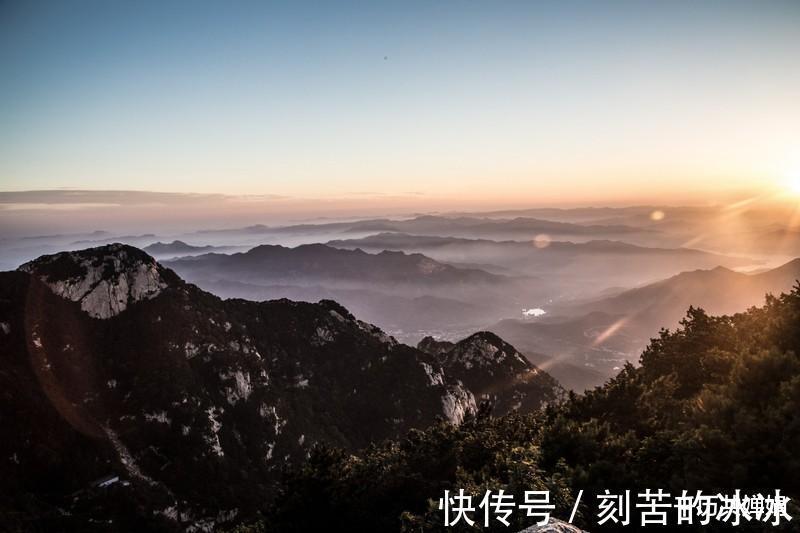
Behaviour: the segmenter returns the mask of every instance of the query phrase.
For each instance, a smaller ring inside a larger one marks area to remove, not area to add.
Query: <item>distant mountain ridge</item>
[[[388,232],[383,232],[355,239],[336,239],[327,242],[329,246],[345,249],[362,249],[373,252],[381,250],[399,250],[408,253],[422,253],[438,261],[456,264],[480,264],[493,265],[521,275],[545,277],[552,283],[558,282],[560,289],[556,293],[573,291],[580,295],[587,288],[600,289],[598,282],[606,286],[621,285],[630,286],[662,278],[679,271],[700,268],[710,268],[720,265],[735,267],[752,265],[756,262],[749,258],[728,256],[687,248],[670,248],[648,247],[615,240],[593,238],[583,242],[568,242],[528,233],[525,240],[494,240],[481,238],[448,237]]]
[[[348,249],[376,249],[401,250],[419,248],[423,249],[452,246],[474,246],[489,245],[524,248],[529,249],[530,244],[535,241],[535,234],[527,240],[506,240],[500,241],[488,239],[456,237],[446,237],[431,235],[418,235],[403,233],[383,232],[372,235],[356,239],[341,239],[328,241],[326,245]],[[558,251],[577,250],[585,250],[597,252],[659,253],[682,253],[694,255],[718,255],[689,248],[669,248],[647,247],[616,240],[601,239],[580,242],[560,241],[546,241],[541,244],[541,253],[550,253]]]
[[[205,254],[191,258],[177,259],[167,263],[176,269],[197,276],[222,268],[227,272],[243,275],[243,279],[254,278],[264,280],[290,282],[299,278],[345,281],[383,281],[397,283],[409,282],[438,284],[455,283],[497,283],[507,281],[505,277],[475,269],[458,268],[436,261],[421,254],[409,254],[387,250],[373,255],[360,250],[343,250],[322,244],[310,244],[290,248],[278,245],[260,245],[246,252],[228,255],[218,254]]]
[[[337,299],[358,310],[363,318],[384,328],[408,342],[415,343],[424,336],[448,331],[466,334],[511,313],[515,314],[529,302],[542,299],[550,289],[540,280],[530,277],[495,274],[476,268],[464,268],[437,261],[423,254],[394,251],[366,252],[362,250],[345,250],[321,244],[309,244],[291,248],[274,245],[261,245],[243,253],[228,254],[205,254],[163,262],[185,279],[224,297],[238,297],[257,300],[287,297],[313,302],[323,298]]]
[[[456,236],[467,236],[484,235],[488,236],[547,233],[558,235],[620,235],[645,232],[649,230],[619,224],[611,225],[581,224],[525,217],[517,217],[509,219],[495,219],[477,215],[469,216],[420,215],[412,218],[402,219],[379,218],[375,219],[362,219],[354,221],[278,226],[255,225],[233,230],[209,230],[202,232],[207,234],[220,233],[243,233],[247,234],[288,233],[299,234],[397,232],[412,233],[423,235]]]
[[[193,255],[203,253],[208,253],[216,251],[222,252],[231,249],[231,247],[225,246],[214,246],[210,245],[198,246],[188,244],[180,240],[175,240],[167,243],[159,241],[151,244],[143,248],[144,251],[154,256],[166,256]]]

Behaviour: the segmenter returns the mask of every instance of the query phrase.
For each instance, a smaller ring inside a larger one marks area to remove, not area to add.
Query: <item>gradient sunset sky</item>
[[[301,199],[401,199],[410,205],[423,199],[493,205],[571,202],[710,201],[718,194],[738,194],[800,178],[800,1],[636,2],[203,2],[32,1],[0,1],[0,191],[18,191],[62,188],[268,195]]]

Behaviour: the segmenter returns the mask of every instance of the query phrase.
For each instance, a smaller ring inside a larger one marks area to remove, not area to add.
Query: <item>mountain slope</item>
[[[202,288],[222,297],[255,300],[263,300],[287,298],[294,301],[315,302],[322,300],[333,300],[340,303],[353,313],[380,327],[402,342],[415,344],[421,337],[440,332],[463,332],[467,334],[483,326],[491,309],[484,303],[470,303],[438,295],[404,295],[398,292],[383,291],[380,287],[348,288],[329,287],[322,285],[260,285],[227,280],[211,281],[198,281]]]
[[[664,280],[604,298],[581,301],[552,308],[553,315],[543,320],[502,320],[490,328],[526,353],[544,353],[555,360],[552,366],[542,361],[535,361],[567,387],[582,389],[580,385],[595,386],[617,373],[626,360],[633,360],[661,328],[675,328],[691,306],[716,314],[731,314],[743,311],[762,302],[765,294],[787,292],[800,278],[800,260],[796,259],[779,267],[762,273],[749,275],[718,267],[714,269],[685,272]],[[583,379],[575,380],[574,367],[582,367],[594,372],[588,381]],[[572,368],[561,368],[562,363],[570,364]]]
[[[748,531],[797,531],[800,469],[798,409],[800,397],[800,287],[739,315],[714,317],[698,310],[690,311],[679,330],[662,333],[642,352],[639,366],[627,365],[612,381],[583,395],[576,395],[540,416],[481,417],[457,427],[438,425],[390,445],[374,448],[357,458],[330,450],[317,453],[288,479],[277,505],[256,531],[279,532],[295,527],[307,531],[325,531],[331,517],[358,525],[360,531],[452,531],[430,496],[458,486],[479,498],[487,487],[520,497],[531,485],[549,489],[556,516],[569,516],[579,487],[588,502],[602,499],[602,495],[642,492],[655,486],[669,495],[709,494],[712,506],[721,509],[741,494],[742,501],[784,499],[786,514],[775,520],[775,514],[753,513],[741,517],[739,528]],[[631,507],[630,526],[613,523],[599,524],[595,506],[569,520],[590,531],[652,531],[647,525],[652,507]],[[695,512],[693,522],[660,530],[701,532],[734,530],[731,520],[711,518],[709,525]],[[483,531],[520,531],[534,520],[522,513],[512,513],[513,526],[493,525]],[[303,512],[309,508],[326,508],[325,514]]]
[[[0,391],[0,426],[12,429],[0,444],[0,456],[14,459],[4,466],[2,492],[10,503],[34,494],[42,513],[54,512],[59,523],[58,508],[70,509],[73,521],[120,519],[120,513],[142,527],[196,527],[229,521],[253,512],[266,500],[283,464],[300,460],[317,441],[353,450],[431,423],[439,416],[456,423],[475,409],[474,394],[441,366],[436,357],[398,343],[377,328],[358,320],[336,302],[298,303],[286,300],[263,302],[220,299],[185,282],[140,250],[119,244],[104,247],[43,257],[23,266],[19,272],[0,273]],[[92,480],[111,474],[120,476],[113,498]],[[75,500],[66,496],[80,490]]]
[[[437,341],[428,337],[419,342],[418,348],[436,356],[446,374],[459,380],[475,394],[476,398],[490,401],[496,414],[501,415],[515,410],[530,411],[538,409],[546,404],[555,402],[563,396],[563,391],[554,379],[529,362],[520,352],[491,332],[478,332],[456,343]]]
[[[751,275],[736,272],[723,267],[681,273],[665,280],[627,291],[614,296],[593,301],[579,303],[563,310],[586,312],[599,311],[633,317],[638,321],[665,327],[674,327],[690,306],[700,307],[712,314],[730,314],[743,311],[762,302],[765,293],[778,294],[789,290],[800,277],[800,259],[795,259],[777,268]]]
[[[615,374],[645,346],[651,334],[650,330],[636,327],[622,316],[599,312],[594,312],[584,315],[572,316],[558,316],[546,319],[524,320],[506,319],[495,324],[488,329],[517,346],[532,362],[549,373],[566,387],[578,392],[600,385]]]

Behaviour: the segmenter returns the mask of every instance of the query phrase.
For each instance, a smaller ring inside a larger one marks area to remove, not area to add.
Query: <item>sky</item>
[[[35,201],[19,202],[15,195],[0,197],[0,209],[33,217],[41,209],[64,209],[64,201],[49,202],[60,191],[125,190],[232,196],[281,204],[279,209],[312,212],[319,206],[409,209],[658,202],[705,203],[755,194],[762,188],[800,178],[800,1],[616,2],[447,2],[160,2],[4,0],[0,10],[0,191],[48,191]],[[90,202],[69,209],[92,208]]]

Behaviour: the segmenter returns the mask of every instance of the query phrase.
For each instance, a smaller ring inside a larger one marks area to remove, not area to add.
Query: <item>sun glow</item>
[[[798,173],[786,179],[785,186],[788,192],[794,195],[800,195],[800,171]]]
[[[783,187],[786,192],[795,196],[800,196],[800,165],[798,165],[793,167],[789,172],[784,173],[785,178],[783,180]]]

